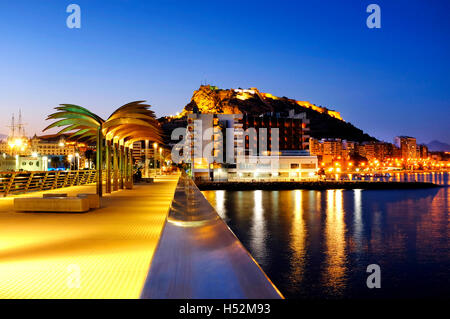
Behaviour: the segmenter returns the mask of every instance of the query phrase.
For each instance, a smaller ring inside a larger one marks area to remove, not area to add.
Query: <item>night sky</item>
[[[202,82],[223,88],[256,87],[261,91],[310,102],[340,111],[343,118],[377,138],[392,142],[394,135],[409,135],[417,137],[418,141],[427,143],[434,139],[450,143],[449,123],[450,115],[450,1],[402,1],[398,0],[344,1],[154,1],[120,0],[97,1],[23,0],[8,1],[0,0],[1,49],[0,54],[0,133],[6,134],[12,113],[22,109],[28,135],[37,134],[48,124],[43,119],[60,103],[78,104],[106,117],[118,106],[134,100],[148,100],[158,116],[173,114],[181,110]],[[381,7],[381,29],[369,29],[366,25],[366,6],[375,2]],[[81,8],[81,29],[69,29],[66,25],[66,6],[76,2]]]

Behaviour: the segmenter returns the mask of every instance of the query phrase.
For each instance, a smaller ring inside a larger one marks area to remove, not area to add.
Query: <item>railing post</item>
[[[60,175],[60,171],[56,171],[55,174],[55,178],[53,182],[53,186],[52,184],[51,189],[53,189],[57,188],[59,176]]]
[[[67,185],[71,171],[69,170],[66,175],[63,183],[61,187],[65,187]]]
[[[39,190],[42,191],[44,189],[48,176],[48,172],[45,172],[45,175],[43,180],[40,186]]]
[[[31,173],[30,174],[25,187],[25,192],[28,192],[29,187],[32,181],[34,174],[33,172]]]
[[[79,175],[79,171],[77,170],[75,174],[75,176],[73,180],[72,181],[71,186],[78,185],[79,185],[78,181]]]
[[[79,185],[83,185],[87,183],[86,182],[87,171],[81,170],[83,171],[79,171],[81,176],[79,178]]]
[[[9,193],[11,189],[13,183],[16,175],[16,173],[12,173],[12,175],[8,184],[5,190],[4,197],[6,197]]]

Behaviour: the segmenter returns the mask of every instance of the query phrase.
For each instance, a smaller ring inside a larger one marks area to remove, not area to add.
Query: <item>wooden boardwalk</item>
[[[139,298],[173,198],[179,175],[158,178],[154,184],[137,185],[133,190],[122,190],[102,198],[102,208],[83,214],[37,213],[22,213],[13,211],[13,197],[0,198],[0,298]],[[55,193],[95,193],[95,185],[79,186],[49,191]],[[15,196],[24,197],[42,196],[42,192]]]

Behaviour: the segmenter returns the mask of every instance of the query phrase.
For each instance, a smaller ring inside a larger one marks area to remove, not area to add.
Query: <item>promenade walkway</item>
[[[13,197],[0,198],[0,298],[139,298],[145,282],[151,261],[160,237],[178,181],[178,175],[158,178],[154,184],[136,185],[133,190],[122,190],[102,198],[102,208],[82,214],[36,213],[21,213],[13,211]],[[79,193],[95,193],[95,185],[87,185],[47,191],[54,193],[67,193],[71,195]],[[42,196],[43,191],[14,197],[27,197]]]

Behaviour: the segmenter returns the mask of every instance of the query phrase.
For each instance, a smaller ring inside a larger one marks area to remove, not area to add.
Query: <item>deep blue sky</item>
[[[389,141],[396,135],[409,135],[417,137],[419,142],[428,142],[435,138],[450,144],[449,122],[450,116],[450,1],[351,0],[321,1],[158,1],[112,0],[104,1],[18,0],[12,1],[0,0],[0,30],[1,34],[0,67],[0,133],[7,133],[11,114],[22,108],[27,125],[27,134],[39,133],[46,123],[42,120],[60,103],[72,103],[87,107],[105,117],[116,107],[133,100],[149,100],[158,116],[173,114],[182,109],[203,81],[223,88],[256,87],[265,92],[311,102],[341,111],[343,118],[378,138]],[[80,4],[82,12],[82,29],[67,29],[66,24],[66,7],[71,3]],[[381,29],[367,29],[366,24],[366,6],[375,2],[381,6]]]

